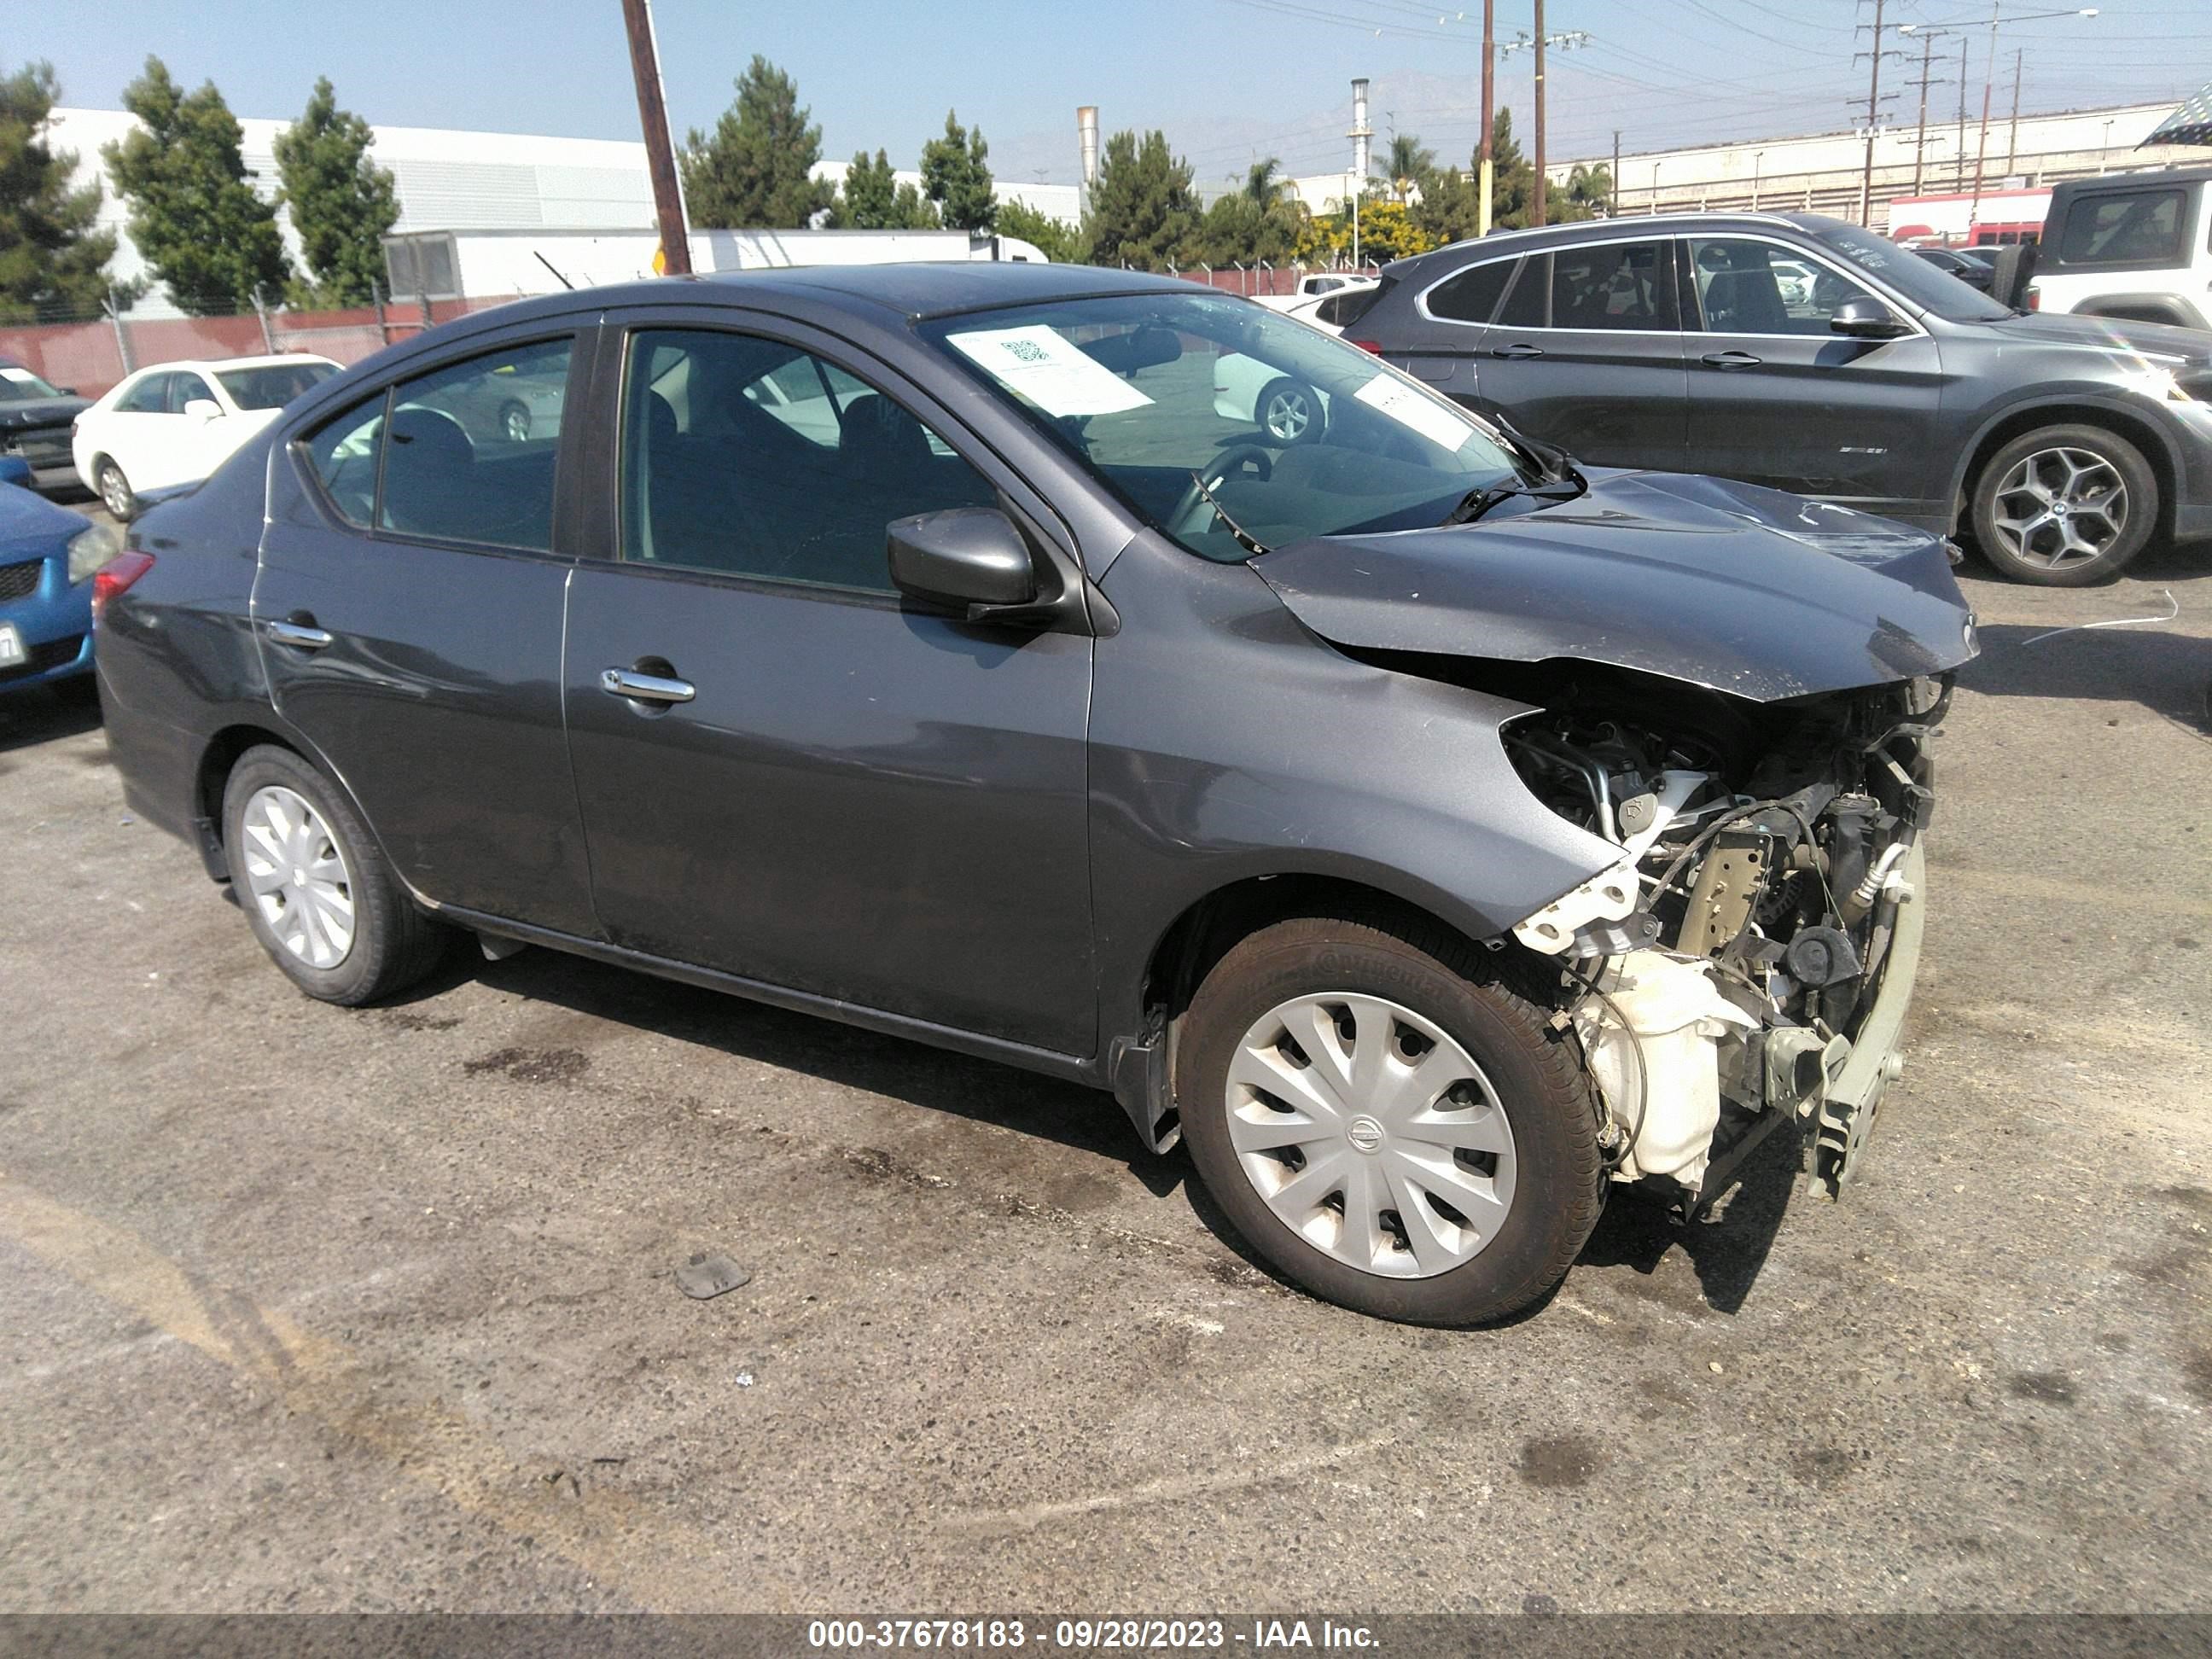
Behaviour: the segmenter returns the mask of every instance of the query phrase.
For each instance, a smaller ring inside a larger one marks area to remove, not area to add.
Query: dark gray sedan
[[[128,799],[195,845],[277,965],[309,996],[354,1006],[399,992],[459,936],[565,950],[1111,1089],[1148,1148],[1178,1141],[1249,1248],[1291,1279],[1354,1308],[1419,1322],[1489,1320],[1540,1298],[1574,1261],[1613,1182],[1646,1182],[1690,1210],[1711,1202],[1761,1136],[1803,1127],[1828,1180],[1855,1175],[1913,982],[1931,781],[1925,743],[1973,632],[1936,537],[1770,490],[1665,473],[1583,471],[1503,434],[1365,353],[1238,299],[1122,272],[1014,264],[798,271],[562,294],[438,329],[316,389],[193,494],[155,507],[98,580],[100,680]],[[1287,447],[1216,404],[1217,374],[1232,356],[1311,390],[1323,419]],[[451,413],[517,381],[560,387],[560,409],[487,440]]]
[[[1452,398],[1589,462],[1711,473],[1810,495],[1946,533],[1966,530],[1998,571],[2020,581],[2072,586],[2108,579],[2160,532],[2177,542],[2212,537],[2212,336],[2159,325],[2016,313],[1878,235],[1820,216],[1697,214],[1599,222],[1464,242],[1389,266],[1373,302],[1344,331]]]

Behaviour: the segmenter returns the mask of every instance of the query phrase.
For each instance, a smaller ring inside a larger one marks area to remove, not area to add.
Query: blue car
[[[32,494],[29,465],[18,457],[0,456],[0,696],[30,686],[76,680],[88,688],[93,665],[92,601],[94,572],[121,548],[115,530]]]

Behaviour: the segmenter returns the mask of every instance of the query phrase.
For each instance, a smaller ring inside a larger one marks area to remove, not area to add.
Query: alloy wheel
[[[1431,1278],[1471,1261],[1497,1237],[1510,1211],[1516,1182],[1512,1132],[1492,1086],[1465,1048],[1432,1022],[1395,1002],[1367,995],[1322,994],[1283,1002],[1254,1022],[1240,1041],[1230,1066],[1225,1101],[1231,1139],[1242,1170],[1275,1216],[1313,1246],[1363,1272],[1395,1278]]]
[[[503,409],[501,416],[504,433],[508,441],[518,443],[528,441],[532,429],[532,418],[528,408],[519,403],[508,403]]]
[[[120,469],[111,464],[101,469],[98,480],[101,499],[110,514],[120,520],[128,517],[131,503],[131,493]]]
[[[2130,503],[2125,480],[2108,459],[2089,449],[2055,447],[2030,453],[2007,473],[1995,492],[1990,521],[2009,553],[2024,563],[2054,570],[2080,566],[2099,559],[2124,536]]]
[[[299,961],[320,970],[337,968],[352,950],[356,929],[352,878],[343,852],[323,818],[303,796],[289,787],[272,785],[256,791],[246,801],[240,823],[245,854],[245,877],[257,909],[277,942]]]
[[[1304,436],[1311,422],[1312,413],[1305,395],[1299,392],[1285,390],[1277,392],[1267,399],[1262,418],[1264,426],[1271,436],[1285,443],[1296,442]]]

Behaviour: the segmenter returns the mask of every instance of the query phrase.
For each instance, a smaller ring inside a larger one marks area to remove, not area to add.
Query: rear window
[[[256,366],[236,370],[217,371],[217,377],[234,404],[243,410],[257,410],[279,408],[337,372],[336,366],[320,362]]]
[[[1487,323],[1515,269],[1516,259],[1508,258],[1475,265],[1453,276],[1430,292],[1425,303],[1431,317],[1474,324]]]
[[[1338,328],[1349,326],[1372,308],[1393,284],[1393,279],[1386,278],[1377,285],[1354,289],[1333,295],[1316,307],[1316,317],[1322,322]]]
[[[2061,234],[2059,258],[2063,264],[2179,265],[2185,263],[2182,250],[2186,191],[2175,187],[2117,195],[2099,195],[2079,198],[2070,204]]]

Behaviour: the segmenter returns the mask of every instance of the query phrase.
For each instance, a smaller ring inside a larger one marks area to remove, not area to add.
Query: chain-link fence
[[[0,327],[0,358],[15,359],[43,379],[95,398],[136,370],[163,362],[309,352],[348,366],[438,323],[506,302],[511,295],[493,298],[388,301],[344,310],[307,312],[245,307],[222,316],[147,316],[112,308],[44,318],[34,323]]]

